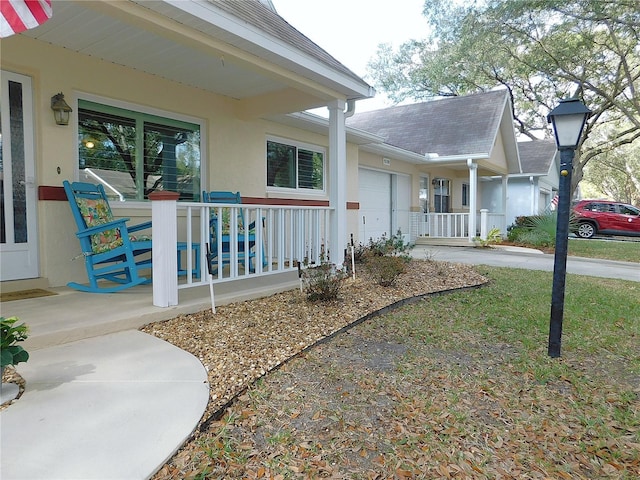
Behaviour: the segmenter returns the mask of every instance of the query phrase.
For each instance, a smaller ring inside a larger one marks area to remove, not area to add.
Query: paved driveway
[[[554,271],[554,254],[545,254],[537,250],[515,247],[499,247],[486,249],[471,247],[417,246],[411,252],[413,257],[419,259],[429,259],[479,265],[486,265],[549,271]],[[609,278],[615,278],[640,282],[640,263],[624,262],[576,257],[567,257],[567,273]]]

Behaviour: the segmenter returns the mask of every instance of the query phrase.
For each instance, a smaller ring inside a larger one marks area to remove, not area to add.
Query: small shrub
[[[19,325],[15,325],[18,320],[18,317],[0,317],[0,366],[3,368],[9,365],[15,365],[22,362],[26,362],[30,355],[17,343],[25,340],[28,336],[28,327],[23,323]]]
[[[400,256],[392,256],[387,255],[383,256],[371,256],[367,258],[366,265],[368,270],[376,283],[382,286],[391,286],[395,284],[399,276],[406,271],[406,267],[408,262],[407,258]]]
[[[527,245],[537,247],[553,247],[555,244],[555,238],[552,238],[548,232],[536,230],[525,230],[519,234],[518,238],[516,242],[523,245]]]
[[[486,240],[476,236],[473,240],[480,244],[481,247],[486,248],[493,244],[501,243],[502,239],[502,235],[499,228],[493,228],[488,232]]]
[[[368,245],[359,244],[354,250],[354,257],[355,261],[361,263],[366,262],[371,256],[382,256],[389,255],[410,257],[408,253],[413,246],[405,242],[401,231],[399,230],[396,235],[395,235],[388,239],[385,235],[375,241],[370,237]]]
[[[344,271],[336,269],[336,266],[330,263],[323,263],[318,266],[308,268],[302,271],[302,280],[308,301],[329,301],[337,299],[343,282],[347,275]]]

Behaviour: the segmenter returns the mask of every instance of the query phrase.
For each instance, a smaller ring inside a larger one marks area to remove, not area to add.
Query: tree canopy
[[[446,0],[425,0],[423,12],[433,29],[426,39],[408,41],[394,51],[389,45],[380,45],[376,58],[369,63],[369,72],[377,88],[386,92],[393,101],[414,100],[470,94],[505,87],[510,93],[517,134],[534,139],[552,135],[546,116],[562,98],[579,97],[593,112],[586,127],[574,161],[573,190],[582,178],[585,166],[592,160],[604,158],[621,146],[631,144],[640,137],[640,100],[638,93],[640,70],[640,11],[637,0],[492,0],[468,2],[462,5]],[[637,177],[630,182],[640,184]]]

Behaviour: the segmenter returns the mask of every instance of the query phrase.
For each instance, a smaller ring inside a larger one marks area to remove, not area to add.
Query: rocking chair
[[[151,237],[140,236],[134,237],[131,233],[151,228],[151,222],[130,226],[126,225],[129,219],[114,219],[106,194],[102,185],[79,182],[71,183],[65,180],[63,184],[78,230],[76,235],[79,239],[89,281],[89,285],[70,282],[67,286],[81,291],[93,293],[112,293],[152,281],[139,275],[139,270],[152,268],[150,255],[145,255],[145,259],[136,261],[137,256],[151,253]],[[105,284],[102,280],[114,282],[115,285]]]
[[[251,222],[248,226],[245,225],[243,208],[237,207],[237,224],[233,229],[230,220],[230,209],[225,209],[222,213],[222,218],[218,218],[217,212],[212,212],[210,223],[210,231],[211,249],[209,261],[213,272],[217,266],[219,256],[222,264],[226,265],[231,263],[232,242],[231,235],[232,230],[236,230],[236,251],[239,264],[244,266],[246,260],[250,272],[255,272],[255,265],[257,253],[256,242],[256,221]],[[203,192],[203,202],[210,203],[241,204],[242,200],[239,192],[217,191]],[[261,258],[263,268],[267,265],[263,246]],[[220,252],[218,245],[218,232],[220,236]],[[245,250],[245,241],[249,243]],[[245,235],[245,228],[249,229]]]

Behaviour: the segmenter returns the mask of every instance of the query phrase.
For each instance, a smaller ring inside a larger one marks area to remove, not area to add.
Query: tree
[[[590,187],[595,191],[595,198],[608,197],[634,205],[640,205],[640,145],[636,144],[622,146],[609,152],[604,153],[598,157],[598,162],[587,165],[584,178],[585,188]]]
[[[582,178],[585,166],[592,160],[598,159],[624,145],[630,144],[640,137],[640,100],[638,93],[640,70],[640,11],[636,0],[489,0],[461,6],[448,0],[425,0],[424,13],[433,28],[432,33],[426,40],[413,40],[404,44],[396,51],[385,45],[379,47],[377,59],[369,63],[369,73],[377,86],[396,101],[469,94],[501,87],[507,89],[511,97],[515,127],[519,135],[532,138],[549,137],[553,135],[545,117],[562,98],[579,96],[593,112],[584,132],[574,160],[572,191]],[[608,128],[609,125],[625,125],[623,129]]]

